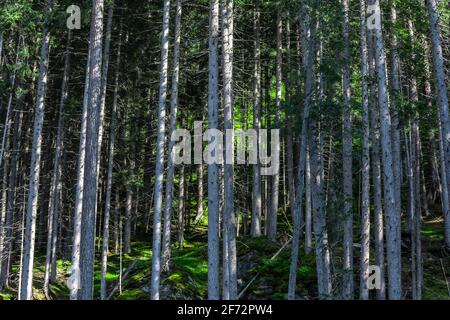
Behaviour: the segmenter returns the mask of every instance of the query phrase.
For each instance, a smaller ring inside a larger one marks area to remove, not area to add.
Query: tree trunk
[[[280,8],[278,8],[276,34],[276,88],[275,97],[276,95],[275,104],[275,124],[278,128],[280,125],[281,112],[282,86],[282,22]],[[267,235],[269,240],[276,241],[277,235],[277,219],[279,191],[279,170],[271,176],[272,182],[272,188],[270,204],[270,209],[267,224]],[[280,146],[278,143],[276,147],[277,149],[276,154],[280,154]]]
[[[353,198],[352,173],[352,117],[351,110],[350,55],[349,30],[349,0],[343,0],[343,44],[344,48],[343,55],[344,64],[343,69],[343,95],[344,99],[343,120],[343,188],[344,203],[343,218],[344,222],[343,259],[343,288],[342,297],[346,300],[350,300],[354,298],[353,269],[353,210],[352,206]]]
[[[254,72],[253,95],[253,128],[257,133],[256,150],[259,155],[259,131],[261,127],[261,59],[260,36],[260,20],[259,1],[257,1],[254,13],[254,32],[255,36],[254,41]],[[258,160],[257,163],[253,165],[253,177],[252,200],[252,216],[250,233],[252,237],[257,237],[261,236],[261,215],[262,211],[261,186],[261,170],[260,163]]]
[[[361,57],[361,71],[362,101],[363,117],[362,115],[363,135],[362,168],[361,171],[362,180],[361,233],[361,246],[360,269],[360,300],[369,300],[369,290],[367,284],[369,279],[370,237],[370,135],[369,112],[369,98],[368,87],[369,69],[366,26],[366,0],[360,0],[360,35]]]
[[[401,152],[401,141],[400,137],[401,133],[399,112],[401,95],[401,65],[398,50],[398,40],[395,31],[390,34],[391,42],[390,46],[391,52],[392,67],[391,73],[393,93],[394,96],[391,105],[391,118],[392,124],[391,129],[393,168],[395,187],[395,193],[397,209],[396,209],[401,215],[401,187],[402,183]],[[391,22],[394,27],[397,22],[397,12],[395,2],[394,0],[391,6]]]
[[[92,8],[92,17],[90,35],[90,44],[89,48],[90,54],[89,83],[89,92],[86,133],[85,170],[84,178],[82,226],[80,268],[80,286],[79,299],[84,300],[93,300],[93,294],[95,245],[95,234],[97,203],[98,169],[99,136],[101,107],[102,63],[103,14],[104,5],[103,0],[94,0]]]
[[[225,145],[226,145],[224,157],[226,159],[224,173],[224,249],[226,244],[228,250],[227,255],[228,259],[224,263],[224,268],[228,268],[228,281],[229,289],[223,298],[226,300],[235,300],[237,297],[237,284],[236,237],[236,221],[234,203],[234,154],[230,149],[234,144],[234,132],[233,109],[234,102],[233,89],[233,43],[234,33],[233,0],[224,0],[222,4],[223,40],[223,82],[224,116],[224,127],[226,134]]]
[[[42,140],[42,132],[44,117],[45,96],[48,78],[49,53],[50,47],[50,35],[49,26],[53,5],[53,0],[48,0],[45,15],[45,26],[42,35],[42,40],[40,58],[39,75],[37,93],[35,105],[35,113],[31,159],[29,185],[26,219],[24,234],[23,253],[19,300],[32,300],[32,286],[35,242],[36,220],[40,172]]]
[[[169,130],[169,137],[170,137],[168,150],[169,158],[167,172],[167,177],[165,198],[164,217],[163,239],[162,248],[162,256],[161,267],[163,272],[167,272],[170,268],[171,248],[171,230],[172,222],[173,200],[173,189],[174,167],[174,147],[175,143],[172,139],[172,135],[176,129],[177,120],[178,98],[179,73],[180,67],[180,52],[181,30],[181,21],[182,7],[181,0],[177,0],[176,5],[175,35],[174,42],[173,71],[172,78],[170,119]]]
[[[101,300],[105,300],[107,297],[107,288],[106,279],[109,238],[109,225],[111,206],[111,198],[113,178],[114,156],[116,130],[116,118],[118,102],[118,95],[120,71],[121,48],[122,42],[122,22],[120,26],[117,54],[115,63],[116,67],[114,87],[113,103],[111,113],[110,135],[109,139],[108,162],[106,188],[105,207],[104,211],[103,236],[102,248],[101,265],[101,285],[100,290]],[[117,189],[116,191],[116,197],[118,197]],[[115,243],[118,242],[115,236]]]
[[[64,120],[65,105],[68,94],[68,84],[70,68],[70,54],[71,32],[69,29],[67,39],[66,52],[64,69],[60,100],[58,125],[52,178],[50,195],[48,221],[48,231],[45,266],[44,281],[44,293],[48,299],[48,294],[49,282],[55,279],[50,279],[50,273],[54,274],[57,270],[51,270],[51,265],[52,257],[55,257],[56,250],[57,230],[58,226],[57,224],[60,206],[58,202],[59,194],[61,191],[61,160],[63,152],[63,148],[65,119]]]
[[[219,172],[219,166],[217,162],[212,163],[208,163],[208,300],[220,300],[219,270]],[[208,125],[209,129],[218,129],[218,78],[219,74],[218,57],[219,25],[219,0],[210,0],[209,25],[209,61],[208,70],[209,74],[208,89]],[[211,143],[211,137],[207,138]]]
[[[400,216],[396,201],[396,189],[398,185],[394,176],[391,134],[392,127],[389,111],[389,103],[387,83],[386,66],[383,34],[381,24],[381,11],[379,1],[376,0],[371,7],[374,12],[369,12],[374,15],[375,19],[380,24],[374,27],[375,37],[375,57],[377,69],[378,89],[378,94],[381,124],[381,144],[383,157],[384,179],[384,197],[386,214],[387,246],[388,278],[388,289],[389,299],[394,300],[399,300],[402,298],[401,277],[401,239]]]
[[[374,40],[373,36],[369,36],[369,44],[370,80],[370,111],[371,109],[370,117],[371,139],[372,149],[371,153],[372,165],[373,195],[374,217],[374,235],[375,257],[375,263],[380,269],[380,280],[381,278],[380,288],[377,292],[377,300],[384,300],[386,297],[385,291],[384,242],[384,225],[383,218],[382,195],[382,187],[380,149],[379,116],[377,96],[376,78],[376,71],[374,49]]]
[[[167,91],[168,65],[169,39],[170,0],[164,0],[163,17],[163,23],[161,41],[160,81],[159,86],[158,128],[157,137],[157,145],[155,175],[155,185],[153,226],[152,259],[151,292],[151,300],[159,300],[160,269],[161,269],[160,261],[161,257],[161,215],[163,195],[164,160],[165,130],[166,107]]]

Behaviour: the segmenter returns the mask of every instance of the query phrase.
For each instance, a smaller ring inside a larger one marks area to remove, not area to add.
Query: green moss
[[[132,289],[130,290],[124,290],[120,296],[119,295],[119,300],[148,300],[148,294],[142,290],[140,289]]]
[[[443,224],[437,223],[427,223],[422,226],[422,235],[426,236],[428,238],[433,241],[443,241],[444,239],[444,228]]]

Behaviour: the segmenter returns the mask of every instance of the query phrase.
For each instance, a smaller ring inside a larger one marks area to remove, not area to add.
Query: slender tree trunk
[[[310,158],[310,154],[308,149],[307,151],[306,158],[305,181],[305,253],[308,254],[312,251],[312,218],[311,195],[311,175]]]
[[[163,272],[167,272],[170,268],[171,246],[171,232],[173,204],[173,189],[174,167],[174,141],[171,140],[172,135],[176,129],[177,120],[178,98],[178,90],[180,62],[180,55],[181,27],[181,21],[182,7],[181,0],[177,0],[176,5],[175,31],[174,46],[173,69],[171,95],[171,103],[169,131],[169,147],[168,151],[169,155],[167,173],[164,214],[163,240],[162,247],[162,256],[161,267]]]
[[[310,136],[311,164],[312,186],[312,203],[314,214],[314,230],[316,245],[315,243],[317,273],[319,296],[320,299],[331,299],[332,291],[331,285],[330,262],[330,255],[328,245],[328,236],[326,224],[326,215],[324,202],[323,168],[321,158],[321,151],[320,134],[317,122],[317,110],[315,110],[315,114],[310,119]]]
[[[216,300],[220,299],[219,268],[219,208],[220,204],[219,199],[219,166],[217,162],[209,163],[208,164],[208,300]],[[219,29],[219,0],[210,0],[209,25],[209,62],[208,69],[209,73],[208,90],[208,125],[209,129],[218,129],[218,80],[219,72],[218,51]],[[207,138],[211,143],[211,137]]]
[[[368,90],[369,66],[366,28],[367,24],[366,19],[366,0],[360,0],[360,37],[361,55],[362,99],[363,119],[362,123],[363,127],[363,141],[362,164],[362,173],[361,171],[362,181],[361,234],[360,280],[360,300],[369,300],[369,290],[367,284],[369,279],[370,237],[370,135],[369,112],[369,94]]]
[[[124,237],[124,245],[123,252],[128,255],[131,251],[131,227],[132,213],[133,201],[132,203],[133,197],[133,193],[132,186],[127,184],[126,189],[126,197],[125,216]]]
[[[61,184],[61,160],[63,152],[64,131],[65,121],[64,117],[65,105],[68,95],[68,84],[70,68],[70,54],[71,33],[70,29],[68,32],[67,41],[65,61],[59,109],[59,115],[58,124],[55,153],[50,195],[48,221],[48,231],[45,266],[44,283],[44,293],[48,299],[48,293],[50,278],[50,273],[56,272],[56,270],[51,270],[50,272],[52,258],[55,254],[56,237],[57,237],[57,220],[59,213],[58,211],[60,207],[58,201]]]
[[[370,85],[370,117],[371,139],[372,149],[371,153],[372,165],[373,194],[374,216],[374,234],[375,256],[375,263],[380,269],[380,280],[381,278],[380,288],[377,292],[377,300],[384,300],[386,296],[385,291],[384,242],[384,225],[383,218],[382,195],[382,186],[380,152],[379,114],[378,108],[376,80],[376,71],[374,49],[374,40],[373,36],[369,36],[370,43],[369,47],[370,77],[371,80]]]
[[[204,173],[204,169],[203,164],[199,164],[201,165],[198,165],[197,178],[197,197],[198,195],[197,204],[197,213],[194,222],[196,224],[200,222],[204,215],[203,202],[203,189]]]
[[[394,30],[390,35],[391,41],[390,47],[392,64],[391,73],[393,93],[394,96],[391,105],[391,117],[392,125],[391,129],[393,168],[395,187],[395,196],[397,208],[396,210],[401,214],[401,187],[402,183],[401,152],[401,141],[400,137],[401,133],[399,109],[401,94],[401,78],[400,74],[401,72],[400,67],[401,69],[400,57],[398,51],[398,39]],[[397,19],[396,0],[393,0],[391,7],[391,22],[394,27],[397,23]]]
[[[81,231],[83,204],[84,185],[85,165],[86,143],[87,120],[89,97],[89,82],[91,54],[89,49],[85,76],[85,80],[82,115],[81,118],[80,137],[78,157],[77,168],[77,181],[75,197],[73,224],[72,260],[71,274],[70,279],[70,300],[77,300],[80,288],[80,263],[81,241]]]
[[[374,27],[375,37],[375,57],[377,69],[378,87],[378,94],[381,124],[381,143],[383,159],[384,175],[384,197],[386,214],[387,246],[388,278],[388,289],[389,299],[394,300],[399,300],[402,298],[401,277],[401,239],[400,216],[396,202],[396,177],[394,176],[391,134],[392,126],[389,111],[389,101],[387,83],[385,53],[383,39],[383,34],[381,24],[381,11],[379,1],[376,0],[372,6],[373,12],[369,12],[375,16],[375,21],[380,23]]]
[[[344,233],[343,248],[344,252],[343,263],[343,290],[342,295],[343,299],[348,300],[353,299],[354,295],[353,272],[353,211],[352,204],[353,200],[352,171],[352,120],[351,109],[350,56],[349,28],[349,0],[342,0],[343,10],[343,44],[344,48],[343,55],[344,64],[343,71],[343,95],[344,99],[343,122],[343,171],[344,215]]]
[[[411,132],[409,157],[410,203],[410,224],[412,256],[411,258],[412,268],[413,300],[421,300],[422,282],[422,273],[420,233],[420,226],[422,217],[421,212],[420,197],[421,189],[420,143],[419,120],[419,112],[418,108],[419,96],[415,71],[414,62],[416,62],[416,56],[413,52],[411,60],[414,64],[411,64],[410,91],[410,99],[414,106]],[[415,37],[414,28],[412,20],[408,18],[408,29],[411,41],[414,41]]]
[[[109,238],[109,225],[111,206],[111,198],[113,178],[114,154],[116,135],[116,123],[118,100],[119,81],[120,73],[121,50],[122,40],[122,24],[121,22],[119,34],[117,55],[115,64],[116,66],[114,88],[113,103],[111,113],[110,135],[109,139],[108,162],[107,174],[106,191],[104,215],[102,251],[101,262],[101,284],[100,291],[101,299],[104,300],[107,298],[107,286],[106,279]],[[116,200],[118,197],[118,193],[116,189]],[[118,218],[118,212],[114,215]],[[115,236],[115,243],[118,242]]]
[[[257,1],[254,13],[254,32],[255,36],[254,41],[254,72],[253,95],[253,127],[257,134],[256,151],[259,156],[259,141],[260,143],[259,131],[261,127],[261,59],[260,36],[260,20],[259,1]],[[257,237],[261,236],[261,216],[262,210],[261,177],[261,171],[260,162],[258,161],[253,166],[252,210],[251,228],[250,233],[252,237]]]
[[[26,222],[24,232],[23,254],[20,284],[20,300],[32,300],[32,285],[35,243],[36,221],[37,210],[41,159],[42,139],[42,130],[44,118],[44,113],[45,97],[48,78],[49,53],[50,47],[50,35],[49,26],[53,5],[53,0],[48,0],[47,3],[45,17],[45,26],[42,35],[42,40],[40,58],[39,75],[37,93],[35,107],[35,113],[33,137],[30,171],[28,198],[26,217]]]
[[[275,124],[278,128],[280,125],[281,112],[282,86],[282,27],[281,8],[278,8],[277,20],[276,37],[276,89],[275,96],[276,94],[275,105]],[[279,170],[271,176],[272,182],[272,188],[269,214],[267,224],[267,235],[270,241],[276,241],[277,235],[277,219],[279,191]],[[280,145],[277,144],[276,148],[278,149],[277,154],[280,152]]]
[[[178,245],[181,250],[183,247],[184,236],[185,220],[184,212],[185,210],[185,176],[184,178],[185,171],[185,167],[186,166],[182,165],[180,170],[179,177],[179,193],[178,214]]]
[[[83,198],[82,231],[81,243],[80,272],[80,288],[79,299],[84,300],[93,300],[93,294],[95,245],[95,234],[97,201],[99,140],[98,139],[100,127],[102,71],[102,49],[103,27],[103,14],[104,4],[103,0],[94,0],[92,8],[92,15],[90,39],[89,98],[88,110],[87,114],[85,166]]]
[[[230,150],[234,143],[234,132],[233,109],[234,102],[233,89],[233,38],[234,28],[233,5],[233,0],[224,0],[222,7],[223,30],[222,34],[223,38],[223,81],[224,115],[224,127],[226,134],[225,145],[226,145],[224,157],[226,159],[224,173],[224,248],[226,243],[228,261],[224,261],[224,267],[228,268],[229,276],[228,282],[229,290],[224,297],[225,300],[235,300],[237,297],[237,276],[236,239],[236,221],[234,203],[234,154]]]
[[[151,294],[151,300],[159,300],[159,293],[160,275],[161,267],[160,263],[161,255],[161,215],[163,195],[164,158],[165,130],[166,107],[167,91],[168,65],[169,39],[170,0],[164,0],[163,17],[163,23],[161,41],[160,81],[159,86],[158,128],[157,139],[156,165],[155,172],[155,186],[153,226],[152,259]]]

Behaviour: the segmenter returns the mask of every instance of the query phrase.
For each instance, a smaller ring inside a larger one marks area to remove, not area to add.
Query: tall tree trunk
[[[161,41],[160,81],[159,86],[158,128],[157,135],[157,145],[155,175],[155,185],[153,226],[152,259],[151,292],[151,300],[159,300],[159,291],[161,264],[160,266],[161,252],[161,215],[163,195],[164,160],[165,128],[166,108],[167,90],[168,68],[169,38],[170,0],[164,0],[163,15],[163,23]]]
[[[306,159],[305,178],[305,246],[305,253],[308,254],[312,251],[312,218],[311,195],[311,176],[310,157],[310,153],[307,149]]]
[[[178,245],[179,249],[183,248],[184,235],[185,221],[185,194],[186,196],[185,187],[185,167],[183,164],[180,169],[179,178],[179,191],[178,214]]]
[[[53,7],[53,0],[47,0],[45,16],[45,26],[42,35],[42,40],[40,58],[39,75],[37,93],[35,105],[35,113],[31,159],[29,185],[28,198],[26,216],[26,222],[24,232],[23,255],[21,272],[20,293],[19,300],[32,300],[32,286],[35,242],[36,220],[37,210],[41,159],[42,137],[42,132],[44,117],[45,96],[48,78],[49,53],[50,47],[50,33],[49,28],[50,18]]]
[[[281,8],[278,8],[277,18],[276,37],[276,86],[275,97],[276,95],[275,104],[275,124],[278,128],[280,126],[281,110],[282,88],[282,27]],[[270,204],[270,209],[267,224],[267,235],[269,240],[276,241],[277,233],[277,218],[279,191],[279,170],[271,176],[272,182],[272,188]],[[278,143],[276,147],[278,150],[276,154],[280,153],[280,146]]]
[[[367,24],[366,19],[366,0],[360,0],[360,35],[361,57],[361,74],[363,121],[362,120],[363,130],[362,172],[361,173],[362,179],[361,234],[360,278],[360,300],[369,300],[369,290],[367,285],[369,278],[370,238],[370,135],[369,112],[369,94],[368,90],[369,66],[366,28]]]
[[[230,150],[234,143],[234,132],[233,109],[234,102],[233,87],[233,59],[234,25],[233,0],[223,0],[222,7],[223,30],[222,34],[223,38],[223,81],[224,115],[224,127],[226,134],[225,145],[226,145],[224,157],[226,159],[224,173],[224,248],[226,246],[228,250],[227,255],[228,259],[224,263],[224,268],[228,268],[228,280],[229,290],[223,298],[226,300],[233,300],[237,299],[237,274],[236,239],[236,221],[234,203],[234,153]]]
[[[446,176],[447,189],[447,193],[450,194],[450,127],[449,104],[446,82],[445,68],[442,49],[441,36],[441,32],[439,22],[440,21],[437,7],[436,0],[427,0],[427,7],[430,24],[432,45],[433,49],[433,59],[435,72],[436,86],[437,103],[440,112],[441,132],[443,148],[444,164]],[[445,222],[445,237],[447,247],[450,248],[450,208],[447,208],[447,212],[444,212]],[[450,198],[449,194],[446,198]]]
[[[261,127],[261,59],[260,36],[260,20],[259,1],[257,1],[254,13],[254,67],[253,100],[253,128],[257,133],[256,150],[259,155],[259,141],[260,143],[259,131]],[[258,160],[257,163],[253,165],[253,177],[252,200],[252,216],[250,233],[252,237],[257,237],[261,236],[261,218],[262,210],[261,177],[261,168],[260,163]]]
[[[410,203],[410,224],[412,256],[411,259],[412,269],[413,300],[421,300],[422,282],[423,282],[422,275],[421,250],[421,243],[420,226],[422,217],[421,212],[420,198],[421,188],[420,145],[419,118],[419,112],[418,108],[419,96],[414,64],[416,62],[416,56],[413,52],[411,59],[413,64],[411,64],[410,89],[410,98],[414,108],[411,132],[409,157]],[[414,28],[412,20],[408,18],[408,28],[410,39],[413,44],[415,37]]]
[[[79,299],[84,300],[92,300],[93,296],[94,265],[95,249],[95,234],[97,203],[98,169],[99,136],[101,108],[102,62],[103,17],[104,0],[95,0],[92,4],[92,17],[90,35],[90,44],[89,48],[90,54],[89,83],[89,100],[87,116],[86,137],[85,168],[84,180],[83,201],[82,227],[80,267],[80,286]]]
[[[352,173],[352,118],[351,109],[350,56],[349,28],[349,0],[342,0],[343,10],[343,44],[344,48],[343,55],[344,64],[343,69],[343,95],[344,99],[343,120],[343,182],[344,204],[343,218],[344,222],[343,259],[343,290],[342,295],[343,299],[348,300],[353,299],[354,295],[353,272],[353,210],[352,206],[353,198]]]
[[[70,300],[77,300],[80,288],[80,263],[81,241],[81,231],[83,204],[84,185],[85,165],[87,120],[89,97],[89,83],[91,54],[89,49],[87,60],[85,76],[85,81],[82,113],[81,118],[80,135],[79,150],[78,154],[76,186],[75,197],[73,223],[72,261],[70,281]]]
[[[392,34],[390,35],[391,41],[390,45],[392,65],[391,69],[392,87],[394,96],[391,105],[391,118],[392,124],[391,129],[393,168],[395,187],[395,195],[397,210],[401,215],[401,187],[402,183],[401,152],[401,141],[400,137],[401,133],[399,112],[401,95],[401,69],[400,57],[398,51],[398,40],[395,31],[395,26],[397,23],[397,19],[396,0],[393,0],[391,7],[391,22],[394,27]]]
[[[61,160],[63,152],[63,148],[65,119],[64,120],[65,105],[68,95],[68,84],[70,68],[70,54],[71,32],[69,29],[67,37],[66,53],[60,101],[59,110],[59,114],[55,153],[50,194],[48,222],[48,230],[45,267],[44,280],[44,292],[47,298],[50,279],[50,274],[57,271],[52,269],[50,273],[52,257],[55,257],[57,232],[58,211],[60,206],[58,202],[59,194],[61,191]]]
[[[217,162],[209,162],[208,165],[208,300],[216,300],[220,299],[219,268],[219,208],[220,204],[219,197],[219,166]],[[210,130],[219,128],[218,119],[218,81],[219,71],[218,52],[219,30],[219,0],[210,0],[209,25],[209,61],[208,70],[209,74],[208,87],[208,126]],[[211,137],[207,138],[211,143]]]
[[[381,143],[383,159],[384,177],[384,196],[386,216],[387,244],[388,280],[388,289],[389,299],[394,300],[399,300],[402,298],[401,277],[401,239],[400,216],[396,202],[396,190],[397,186],[396,177],[394,176],[391,134],[392,127],[389,111],[389,101],[387,83],[385,52],[384,48],[380,5],[378,0],[376,0],[371,7],[373,12],[369,12],[374,16],[376,23],[374,30],[375,34],[375,57],[377,69],[378,89],[378,94],[381,124]]]
[[[110,135],[109,140],[108,161],[105,202],[103,230],[102,255],[101,258],[101,278],[100,295],[102,300],[107,299],[107,288],[106,279],[109,238],[109,225],[111,206],[111,198],[113,178],[114,154],[116,135],[116,123],[118,100],[119,95],[118,93],[119,87],[120,67],[121,57],[122,35],[122,23],[121,21],[119,34],[117,54],[115,65],[116,65],[114,88],[113,103],[111,112]],[[116,198],[118,198],[118,192],[116,189]],[[115,243],[118,242],[115,236]],[[118,213],[116,213],[116,218],[118,218]]]
[[[381,162],[380,157],[380,144],[379,121],[379,116],[377,96],[376,75],[374,44],[374,39],[371,34],[369,37],[369,48],[370,76],[370,117],[371,139],[372,149],[371,153],[372,165],[373,198],[374,218],[374,235],[375,257],[375,263],[380,269],[380,288],[377,292],[377,300],[384,300],[386,297],[385,291],[384,242],[384,226],[383,217],[382,194]]]
[[[174,143],[171,138],[176,128],[177,120],[178,98],[178,88],[179,78],[180,62],[179,64],[180,56],[181,26],[181,21],[182,7],[181,0],[177,0],[176,5],[175,31],[174,46],[173,67],[171,96],[171,103],[169,131],[169,137],[170,137],[168,150],[169,158],[167,172],[167,177],[165,198],[164,217],[163,239],[162,248],[162,259],[161,263],[163,272],[169,271],[170,266],[169,262],[171,257],[171,232],[173,204],[173,189],[174,167]]]

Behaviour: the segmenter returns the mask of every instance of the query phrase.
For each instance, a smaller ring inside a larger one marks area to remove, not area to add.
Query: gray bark
[[[165,199],[163,235],[161,266],[163,271],[169,271],[169,263],[171,256],[171,232],[173,204],[173,189],[174,167],[174,147],[175,143],[171,139],[172,135],[176,129],[177,120],[178,98],[178,88],[179,78],[180,62],[179,64],[180,56],[181,26],[181,21],[182,7],[181,0],[177,0],[176,5],[175,30],[174,47],[172,83],[170,107],[169,134],[169,146],[168,151],[169,157],[168,161],[167,176]]]
[[[361,174],[362,178],[361,219],[361,245],[360,268],[360,300],[369,300],[369,290],[367,286],[369,277],[370,239],[370,136],[369,113],[369,94],[368,89],[369,67],[367,41],[366,23],[366,0],[360,0],[360,35],[361,57],[361,71],[362,103],[363,117],[362,115],[363,135],[363,141],[362,164]]]
[[[260,36],[260,18],[259,3],[257,2],[254,14],[254,32],[255,36],[254,41],[254,72],[253,95],[253,127],[256,132],[259,132],[261,125],[261,59]],[[252,211],[251,229],[250,233],[252,237],[257,237],[261,236],[261,217],[262,211],[261,178],[261,169],[259,161],[253,165]],[[259,134],[257,134],[257,142],[256,149],[259,155]]]
[[[166,106],[167,95],[168,65],[169,37],[170,4],[170,0],[164,0],[163,15],[163,21],[161,41],[160,81],[159,86],[158,126],[157,136],[155,177],[154,198],[153,234],[152,251],[152,264],[151,287],[151,300],[159,300],[159,293],[160,275],[161,267],[160,263],[161,255],[161,217],[163,194],[164,160],[165,130]]]
[[[121,23],[119,34],[117,55],[115,64],[116,68],[114,85],[113,106],[112,104],[110,130],[107,173],[106,190],[103,230],[102,254],[101,259],[101,282],[100,291],[101,299],[104,300],[107,298],[107,286],[106,282],[107,262],[109,247],[109,226],[111,206],[111,198],[113,177],[114,157],[114,152],[116,136],[116,118],[118,102],[119,79],[120,73],[121,46],[122,44],[122,25]],[[118,197],[118,190],[116,190],[116,200]],[[118,218],[118,211],[116,214],[116,218]],[[115,243],[118,242],[116,238]],[[116,225],[118,220],[116,219]]]
[[[398,51],[398,40],[394,29],[390,36],[391,38],[390,48],[391,52],[392,67],[391,73],[393,94],[394,96],[390,107],[391,111],[392,126],[391,131],[394,179],[396,184],[395,191],[396,203],[398,212],[401,212],[401,186],[402,182],[401,153],[401,141],[400,137],[401,133],[399,111],[399,107],[401,95],[401,69],[400,57]],[[391,22],[395,29],[397,22],[397,14],[396,5],[394,0],[391,7]]]
[[[219,271],[219,179],[219,167],[218,163],[208,164],[208,300],[216,300],[220,299]],[[219,74],[218,65],[218,51],[219,29],[219,0],[210,0],[209,25],[209,63],[208,68],[209,72],[208,91],[208,125],[209,129],[218,129],[218,78]]]
[[[384,224],[382,200],[382,182],[381,173],[380,146],[379,119],[378,103],[377,98],[376,71],[374,49],[374,40],[372,36],[369,37],[370,48],[369,53],[370,69],[370,111],[370,122],[372,151],[371,149],[372,169],[373,195],[374,221],[374,235],[375,257],[375,263],[380,269],[380,280],[381,278],[380,288],[377,292],[377,300],[384,300],[386,296],[385,292],[384,241]]]
[[[343,120],[343,188],[344,203],[343,218],[344,222],[343,259],[343,290],[342,295],[343,299],[348,300],[353,299],[354,295],[353,272],[353,211],[352,204],[353,200],[352,169],[352,117],[351,113],[350,60],[349,25],[349,0],[342,0],[343,10],[343,44],[344,48],[343,55],[344,64],[343,69],[343,95],[344,99]]]
[[[80,272],[80,286],[79,299],[84,300],[93,300],[93,294],[95,245],[95,233],[97,202],[98,170],[98,159],[99,145],[98,140],[100,125],[101,101],[102,67],[103,14],[104,4],[104,0],[95,0],[92,4],[92,15],[90,35],[90,44],[89,92],[86,133],[85,173],[84,178],[82,225],[81,243]]]
[[[280,126],[282,90],[282,22],[280,8],[278,8],[276,34],[276,86],[275,97],[276,95],[275,104],[275,126],[278,127]],[[279,176],[279,170],[271,176],[272,181],[271,188],[272,186],[270,205],[270,209],[267,222],[267,235],[269,240],[276,241],[277,235],[277,219],[279,191],[279,186],[280,174]],[[277,154],[280,154],[280,145],[277,144],[276,148],[278,149]]]
[[[223,80],[224,128],[227,133],[225,144],[228,146],[234,146],[234,132],[233,109],[234,102],[233,87],[233,50],[234,28],[233,5],[233,0],[225,0],[222,4],[222,9],[223,29],[222,33],[223,41]],[[236,220],[234,204],[234,166],[232,160],[230,164],[227,160],[224,167],[224,247],[228,248],[226,254],[227,258],[224,262],[224,268],[228,268],[228,290],[225,290],[224,300],[235,300],[237,297],[237,276],[236,239]],[[224,159],[228,158],[232,152],[225,150]]]
[[[31,159],[28,197],[24,237],[19,300],[32,300],[32,286],[35,242],[36,222],[40,172],[42,141],[42,132],[44,117],[45,96],[48,78],[49,53],[50,47],[50,33],[49,29],[50,17],[53,7],[53,0],[47,0],[45,16],[45,26],[42,35],[42,39],[40,59],[38,85],[35,106],[35,113]]]
[[[375,27],[374,31],[375,35],[375,57],[377,69],[378,89],[378,94],[381,124],[381,144],[383,161],[384,187],[384,195],[386,218],[387,253],[388,275],[388,289],[389,299],[394,300],[399,300],[402,298],[401,277],[401,240],[400,213],[396,201],[396,195],[397,180],[394,175],[392,146],[391,135],[392,127],[389,109],[390,104],[388,94],[385,53],[381,19],[381,9],[378,1],[374,1],[374,6],[375,12],[373,13],[380,23],[380,27]]]
[[[53,260],[55,260],[57,234],[57,224],[60,206],[58,202],[59,196],[58,196],[61,191],[61,163],[63,151],[64,132],[65,118],[64,120],[65,105],[68,95],[68,85],[70,66],[70,53],[71,31],[68,31],[64,71],[61,92],[58,124],[53,171],[50,193],[48,221],[48,230],[45,267],[44,280],[44,294],[48,297],[49,282],[54,279],[50,278],[51,272],[54,276],[56,272],[51,266]]]

